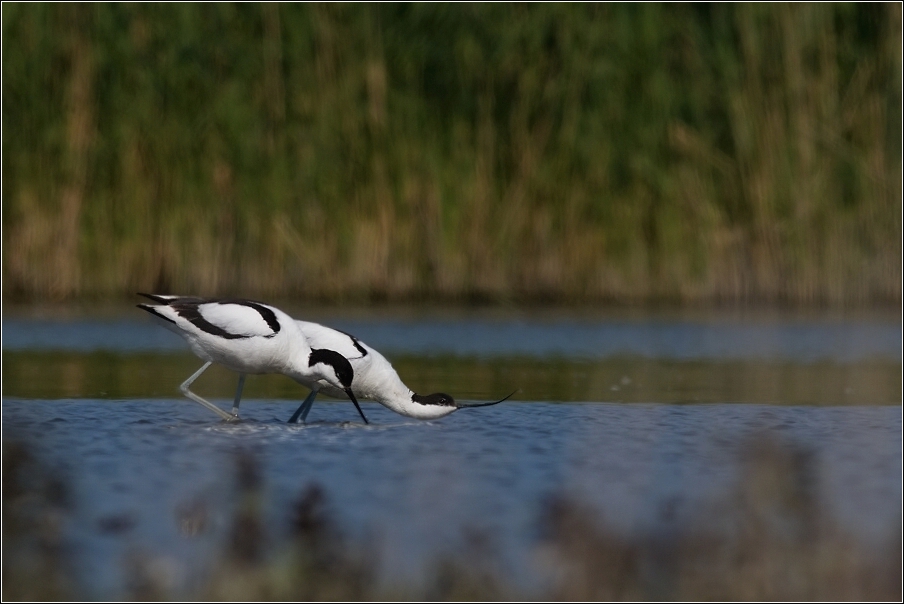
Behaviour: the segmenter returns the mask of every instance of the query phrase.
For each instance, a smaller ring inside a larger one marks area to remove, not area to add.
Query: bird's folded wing
[[[260,304],[245,304],[212,302],[198,305],[197,312],[203,320],[226,333],[238,336],[250,337],[259,336],[270,337],[279,331],[279,324],[270,308]]]

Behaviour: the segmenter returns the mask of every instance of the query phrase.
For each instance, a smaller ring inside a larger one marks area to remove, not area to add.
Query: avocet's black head
[[[348,360],[340,354],[334,351],[326,349],[313,349],[309,356],[308,366],[313,367],[320,363],[331,367],[335,373],[343,389],[351,387],[354,376],[354,372]]]
[[[430,405],[446,407],[457,407],[453,397],[444,393],[436,393],[422,396],[415,393],[411,397],[413,402],[425,405]]]
[[[332,367],[333,370],[343,389],[355,406],[365,423],[369,423],[360,406],[351,388],[354,377],[354,372],[348,360],[337,352],[327,349],[312,349],[308,362],[309,367],[313,367],[319,363]],[[289,422],[292,423],[297,417],[298,411]]]

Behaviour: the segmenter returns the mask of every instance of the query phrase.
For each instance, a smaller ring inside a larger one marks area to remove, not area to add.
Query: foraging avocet
[[[314,323],[294,320],[276,307],[255,301],[235,299],[217,299],[138,293],[158,304],[139,304],[138,307],[151,313],[160,324],[185,338],[191,350],[206,363],[179,387],[183,394],[228,421],[237,419],[246,374],[281,373],[310,388],[311,392],[290,419],[290,423],[305,420],[319,391],[337,398],[350,398],[364,421],[369,423],[355,396],[376,401],[399,414],[420,419],[436,419],[449,414],[460,408],[494,405],[505,400],[465,405],[456,403],[451,396],[441,393],[420,396],[406,387],[388,361],[378,352],[351,335]],[[190,391],[189,387],[214,361],[240,374],[231,414],[226,412]]]

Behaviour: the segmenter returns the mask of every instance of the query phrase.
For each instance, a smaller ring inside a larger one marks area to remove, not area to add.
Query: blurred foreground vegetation
[[[552,494],[540,505],[532,573],[542,586],[527,590],[504,571],[494,547],[495,536],[476,531],[467,536],[460,551],[439,552],[420,581],[402,584],[380,580],[381,565],[391,568],[392,560],[381,560],[371,542],[350,539],[323,489],[312,483],[302,490],[286,515],[288,525],[273,536],[266,531],[263,512],[266,489],[256,457],[240,450],[230,461],[235,470],[233,499],[236,503],[209,575],[191,578],[196,587],[187,593],[174,586],[174,568],[164,563],[167,554],[132,548],[122,561],[126,591],[113,597],[131,600],[312,601],[335,600],[553,600],[558,601],[611,600],[766,600],[899,601],[901,592],[901,526],[889,526],[887,543],[868,548],[849,536],[833,522],[815,488],[815,464],[810,453],[766,434],[742,446],[746,466],[732,494],[701,512],[696,522],[675,522],[665,504],[656,530],[626,534],[611,530],[600,513],[565,493]],[[37,461],[20,442],[3,441],[3,593],[6,600],[82,600],[92,579],[75,574],[77,552],[67,535],[76,507],[65,481]],[[222,507],[224,503],[207,502],[160,512],[171,514],[185,540],[212,530],[211,506]],[[100,518],[92,529],[109,537],[128,540],[137,520],[126,513]]]
[[[48,299],[131,295],[135,290],[334,300],[410,299],[829,304],[899,304],[901,299],[901,4],[576,5],[138,4],[16,4],[3,4],[2,172],[3,298]]]

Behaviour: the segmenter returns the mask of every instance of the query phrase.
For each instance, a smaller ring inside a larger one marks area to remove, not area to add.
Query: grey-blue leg
[[[227,421],[236,421],[237,417],[224,411],[218,407],[209,402],[190,391],[189,386],[213,363],[209,361],[191,376],[180,386],[180,390],[185,396],[207,408],[217,414],[223,419]]]
[[[307,416],[313,404],[319,390],[319,388],[315,386],[307,397],[288,421],[288,423],[296,423],[299,419],[303,422],[305,422]]]
[[[238,417],[239,406],[240,404],[243,388],[245,382],[246,374],[240,374],[240,375],[234,401],[233,407],[231,412],[233,416]]]

